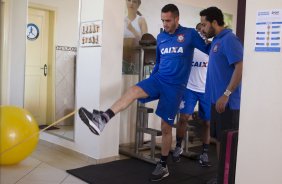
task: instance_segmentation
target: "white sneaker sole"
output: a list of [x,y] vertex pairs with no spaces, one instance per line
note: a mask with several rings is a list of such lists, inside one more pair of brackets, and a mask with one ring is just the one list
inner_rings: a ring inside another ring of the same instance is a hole
[[156,182],[154,181],[159,181],[163,179],[168,176],[169,176],[169,172],[167,173],[163,176],[161,177],[163,178],[155,179],[156,180],[151,179],[151,181]]
[[[82,110],[81,112],[84,114],[79,114],[81,119],[87,126],[91,126],[91,128],[92,128],[96,131],[97,135],[100,135],[101,133],[100,129],[90,120],[88,118],[85,112]],[[93,133],[95,134],[94,131]]]
[[90,120],[89,123],[90,126],[95,129],[99,136],[101,133],[101,132],[99,128]]

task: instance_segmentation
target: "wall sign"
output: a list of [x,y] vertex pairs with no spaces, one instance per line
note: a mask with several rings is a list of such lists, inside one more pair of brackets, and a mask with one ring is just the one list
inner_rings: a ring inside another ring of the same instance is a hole
[[39,35],[39,30],[38,26],[33,23],[29,23],[27,26],[27,33],[26,31],[27,35],[27,39],[32,41],[37,39]]
[[256,32],[255,51],[258,52],[279,52],[281,51],[282,21],[282,9],[272,9],[274,10],[270,10],[258,11],[257,15],[256,24]]
[[80,28],[80,46],[83,47],[101,47],[102,43],[102,21],[100,20],[96,21],[86,22],[81,23]]

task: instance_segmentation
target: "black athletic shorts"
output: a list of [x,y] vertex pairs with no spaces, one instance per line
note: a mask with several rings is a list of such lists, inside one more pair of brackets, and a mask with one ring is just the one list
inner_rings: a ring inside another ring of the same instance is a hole
[[226,107],[224,112],[220,114],[220,113],[217,112],[215,108],[215,104],[212,104],[211,107],[211,118],[210,122],[211,128],[211,137],[213,137],[217,139],[220,143],[221,137],[221,135],[224,130],[233,129],[239,130],[239,118],[240,110],[231,110],[228,106]]

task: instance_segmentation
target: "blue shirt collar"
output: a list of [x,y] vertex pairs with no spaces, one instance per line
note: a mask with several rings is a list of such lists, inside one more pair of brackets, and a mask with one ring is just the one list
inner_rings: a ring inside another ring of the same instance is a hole
[[179,24],[174,33],[172,34],[167,33],[169,32],[163,31],[167,34],[170,35],[174,35],[178,33],[183,27]]
[[232,31],[231,29],[223,29],[219,34],[214,37],[216,38],[220,38],[224,36],[226,34]]

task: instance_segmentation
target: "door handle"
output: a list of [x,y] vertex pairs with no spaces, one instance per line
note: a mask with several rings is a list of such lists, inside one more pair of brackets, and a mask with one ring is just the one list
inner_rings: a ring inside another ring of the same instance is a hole
[[47,76],[47,71],[48,67],[47,69],[47,64],[46,65],[45,63],[43,68],[39,68],[44,70],[44,76]]

